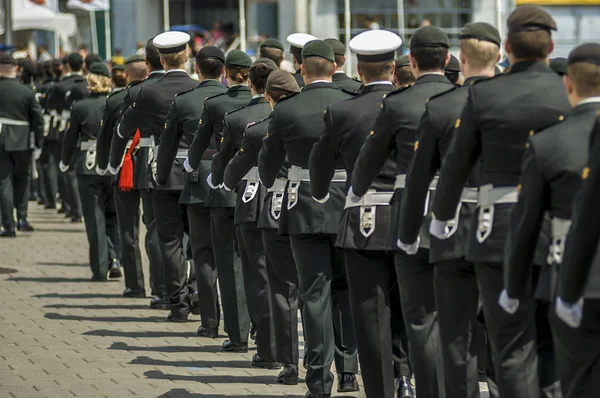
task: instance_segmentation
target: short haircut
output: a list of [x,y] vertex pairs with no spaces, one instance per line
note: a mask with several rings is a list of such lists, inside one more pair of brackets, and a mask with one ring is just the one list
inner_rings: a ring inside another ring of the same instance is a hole
[[378,81],[389,80],[395,64],[393,60],[388,61],[374,62],[367,62],[359,61],[358,65],[360,68],[361,74],[364,76],[365,80],[372,81]]
[[103,75],[91,73],[87,75],[88,89],[90,93],[109,93],[111,90],[111,79]]
[[111,79],[115,86],[116,87],[126,87],[127,83],[127,78],[124,70],[120,70],[115,69],[111,70]]
[[312,57],[304,58],[303,63],[304,69],[306,76],[310,78],[330,76],[332,75],[332,69],[333,63],[327,59],[320,57],[314,56]]
[[411,84],[415,82],[416,80],[412,72],[411,68],[407,65],[408,66],[399,67],[394,70],[394,75],[398,84],[403,85]]
[[100,62],[102,62],[103,61],[99,54],[91,53],[85,57],[85,61],[84,61],[86,69],[90,70],[89,69],[93,63]]
[[336,55],[338,54],[334,55],[335,63],[336,61],[337,68],[343,67],[346,61],[344,55]]
[[513,32],[509,32],[508,37],[512,54],[514,57],[522,59],[543,59],[547,58],[550,52],[551,36],[550,32],[545,30],[535,30],[537,31]]
[[146,43],[145,52],[146,60],[150,66],[154,70],[161,70],[163,69],[162,65],[160,61],[160,55],[157,48],[154,46],[152,38]]
[[227,77],[237,83],[241,84],[243,83],[247,80],[249,76],[249,72],[250,68],[248,67],[235,67],[231,68],[226,68],[226,71]]
[[181,51],[181,52],[170,54],[161,54],[160,56],[163,61],[166,65],[167,67],[172,68],[177,68],[182,66],[186,62],[187,58],[187,56],[186,51]]
[[263,92],[266,86],[267,81],[270,74],[273,70],[266,64],[258,63],[252,67],[249,72],[249,77],[253,87],[258,92]]
[[83,60],[80,58],[76,59],[69,59],[68,58],[67,63],[70,67],[72,71],[77,72],[81,71],[81,70],[83,66]]
[[222,61],[216,58],[205,58],[196,63],[203,77],[207,79],[219,79],[223,69],[224,65]]
[[260,47],[259,52],[259,58],[267,58],[273,60],[278,67],[279,67],[281,63],[284,59],[284,53],[281,49],[270,47]]
[[301,65],[303,64],[303,60],[301,56],[301,52],[296,52],[292,51],[292,56],[294,61],[295,60],[297,64]]
[[139,81],[145,79],[148,73],[148,68],[145,62],[134,62],[132,63],[126,64],[126,70],[128,77],[129,83],[136,81]]
[[460,50],[464,55],[468,61],[468,63],[476,69],[485,69],[494,67],[497,61],[500,48],[496,44],[489,41],[480,40],[473,38],[459,40],[459,46]]
[[272,88],[270,89],[266,89],[266,93],[276,102],[280,100],[281,98],[285,96],[289,96],[294,94],[296,93],[288,91],[281,89],[276,88]]
[[410,50],[412,55],[415,59],[417,66],[421,71],[444,70],[446,65],[446,59],[448,55],[448,49],[444,47],[417,47]]
[[600,96],[600,65],[588,63],[575,63],[568,66],[568,75],[579,97],[585,97]]

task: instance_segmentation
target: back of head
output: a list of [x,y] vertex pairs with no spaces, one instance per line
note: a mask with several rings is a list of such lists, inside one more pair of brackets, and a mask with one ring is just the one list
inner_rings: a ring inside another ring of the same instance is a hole
[[462,56],[464,56],[464,61],[468,63],[470,68],[481,71],[494,69],[498,59],[501,41],[500,35],[497,29],[488,23],[478,22],[466,24],[459,33],[459,45]]
[[83,64],[83,60],[82,56],[78,53],[75,52],[70,54],[67,57],[67,62],[72,72],[77,72],[81,71]]
[[157,48],[153,43],[153,39],[151,39],[146,42],[145,53],[146,61],[150,67],[151,70],[161,70],[163,69],[162,65],[160,61],[160,55]]
[[329,38],[322,40],[331,46],[334,53],[334,58],[338,69],[342,67],[346,63],[346,59],[345,55],[346,51],[345,45],[339,40],[335,38]]
[[568,77],[576,93],[579,98],[586,98],[600,96],[600,44],[594,43],[586,43],[577,47],[569,54],[568,63]]
[[440,72],[444,70],[448,56],[449,44],[449,40],[447,34],[437,27],[430,25],[419,27],[414,33],[410,42],[410,54],[414,59],[419,70],[423,72],[432,71]]
[[302,50],[302,67],[304,76],[309,79],[315,79],[319,78],[330,79],[334,71],[333,69],[335,58],[332,48],[325,42],[321,40],[314,40],[307,43]]
[[[395,52],[402,44],[402,39],[394,33],[382,30],[369,30],[358,35],[352,39],[349,43],[350,50],[356,53],[358,64],[358,69],[364,84],[376,81],[387,81],[391,80],[394,68],[394,62]],[[339,51],[343,50],[340,46]]]
[[225,56],[222,50],[214,46],[205,46],[196,53],[196,65],[200,73],[204,79],[213,79],[218,80],[222,73],[225,60]]
[[558,57],[550,60],[549,67],[559,75],[562,76],[566,75],[568,72],[568,62],[567,58],[562,57]]
[[514,58],[521,60],[529,60],[533,61],[546,60],[553,49],[553,44],[551,36],[551,31],[557,29],[556,23],[550,14],[540,6],[532,5],[524,5],[515,9],[508,18],[507,52]]
[[111,74],[108,68],[104,62],[95,62],[90,66],[88,74],[86,78],[88,83],[88,89],[90,93],[98,94],[101,93],[109,93],[111,90]]
[[127,78],[125,65],[115,65],[111,70],[111,79],[115,87],[119,88],[126,87],[127,83]]
[[227,56],[225,60],[225,67],[227,78],[235,84],[241,84],[245,83],[248,79],[250,66],[252,65],[252,61],[250,57],[244,52],[240,50],[232,50]]
[[266,86],[267,81],[270,74],[278,69],[277,65],[271,59],[265,58],[260,58],[255,61],[252,65],[249,71],[249,76],[252,86],[256,92],[261,93],[263,92]]
[[267,39],[261,43],[259,47],[259,58],[267,58],[273,60],[278,67],[284,59],[284,49],[282,43],[275,39]]
[[458,59],[452,54],[448,63],[445,68],[444,73],[446,77],[451,83],[456,84],[458,83],[460,76],[460,63]]
[[86,70],[89,70],[92,64],[96,63],[97,62],[102,62],[102,58],[97,54],[93,53],[89,53],[85,58],[85,66]]
[[271,73],[268,78],[266,84],[266,92],[269,96],[275,102],[279,101],[282,97],[291,95],[300,92],[300,88],[296,80],[292,74],[286,71],[280,70],[276,70]]

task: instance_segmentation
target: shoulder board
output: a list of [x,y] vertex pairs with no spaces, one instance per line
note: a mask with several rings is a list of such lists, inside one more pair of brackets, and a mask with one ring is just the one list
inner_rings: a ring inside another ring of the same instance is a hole
[[462,86],[456,86],[451,89],[447,91],[440,93],[436,94],[429,98],[427,102],[428,102],[435,99],[443,96],[447,94],[452,92],[461,87]]
[[188,93],[196,89],[196,87],[192,88],[182,92],[176,94],[175,97]]
[[270,118],[270,116],[267,117],[257,121],[252,122],[247,125],[247,127],[251,127],[262,123],[268,121]]
[[294,97],[300,93],[295,93],[293,94],[288,96],[284,96],[280,98],[277,102],[277,104],[282,103],[280,102],[286,101]]
[[340,90],[347,94],[354,96],[360,95],[359,94],[359,93],[355,91],[351,91],[346,89],[342,89]]
[[388,93],[385,97],[384,100],[390,97],[391,96],[399,94],[413,87],[413,85],[408,84],[393,91]]
[[124,90],[120,90],[115,92],[114,91],[108,94],[107,97],[108,98],[109,98],[113,96],[122,92]]
[[224,93],[221,93],[207,97],[206,99],[205,97],[205,101],[219,97],[227,95],[226,94],[226,92],[222,92]]
[[226,112],[225,116],[227,116],[236,112],[242,109],[246,108],[246,106],[243,106],[241,107],[228,112]]
[[495,81],[503,77],[509,76],[510,75],[504,73],[502,74],[496,75],[492,77],[475,81],[468,86],[474,86],[479,85],[483,83]]
[[357,77],[352,77],[352,81],[353,80],[357,82],[362,84],[361,80],[356,78]]
[[137,85],[143,82],[143,80],[139,81],[138,81],[128,84],[126,88],[127,88],[127,89]]

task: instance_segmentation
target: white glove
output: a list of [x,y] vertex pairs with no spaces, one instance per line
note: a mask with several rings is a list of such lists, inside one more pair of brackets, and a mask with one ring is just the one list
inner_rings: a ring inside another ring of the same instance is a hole
[[219,186],[225,189],[225,190],[229,192],[233,191],[233,189],[231,189],[228,187],[224,184],[224,183]]
[[410,244],[406,244],[399,240],[398,238],[397,243],[398,247],[409,255],[413,255],[417,253],[419,248],[420,242],[420,237],[417,237],[417,239],[414,243]]
[[509,314],[514,314],[518,309],[520,303],[518,299],[514,299],[509,297],[506,289],[503,289],[499,297],[498,302],[499,306],[506,312]]
[[108,170],[111,175],[115,175],[119,172],[120,166],[116,168],[113,168],[109,163],[108,168]]
[[188,172],[192,172],[195,170],[190,166],[189,159],[190,158],[186,158],[183,164],[184,169]]
[[312,198],[317,202],[323,204],[327,202],[329,200],[330,196],[330,195],[328,192],[327,195],[322,199],[318,199],[314,197]]
[[102,169],[98,166],[96,166],[95,170],[98,175],[104,176],[106,174],[107,170],[108,169]]
[[360,197],[354,194],[352,186],[351,186],[347,194],[348,199],[353,203],[359,203],[362,198],[362,196],[360,196]]
[[557,297],[555,307],[555,311],[558,317],[569,326],[573,328],[578,328],[581,324],[583,308],[583,298],[581,298],[574,304],[569,304],[565,302],[559,297]]
[[220,185],[217,186],[213,185],[212,180],[212,174],[209,174],[206,180],[206,181],[210,188],[215,190],[220,188]]
[[66,172],[69,168],[69,166],[64,164],[62,161],[60,161],[59,166],[60,171],[62,172]]
[[441,240],[448,239],[448,235],[449,229],[447,221],[442,221],[434,218],[431,222],[429,227],[429,231],[431,235]]
[[33,155],[34,153],[34,158],[35,160],[39,160],[41,156],[42,152],[42,149],[34,148]]

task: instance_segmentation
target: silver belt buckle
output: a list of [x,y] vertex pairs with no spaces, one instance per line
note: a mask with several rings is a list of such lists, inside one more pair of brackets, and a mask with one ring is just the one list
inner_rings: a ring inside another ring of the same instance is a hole
[[96,164],[96,149],[95,145],[86,151],[86,160],[85,164],[87,169],[90,170],[94,169],[94,168]]
[[43,116],[44,124],[43,129],[44,137],[47,137],[49,133],[50,126],[51,120],[51,116],[47,114],[44,114]]
[[275,220],[279,220],[280,216],[281,216],[282,206],[283,202],[284,192],[278,191],[274,192],[273,193],[271,203],[271,215]]
[[564,251],[565,246],[566,236],[561,236],[557,237],[553,237],[549,248],[549,252],[547,258],[547,263],[551,265],[559,265],[562,263]]
[[244,193],[243,192],[242,200],[245,204],[251,201],[255,198],[259,188],[259,182],[257,181],[247,181]]
[[359,230],[364,237],[369,237],[374,233],[376,224],[376,206],[360,206],[360,226]]
[[287,209],[289,210],[293,208],[298,202],[298,190],[300,183],[300,181],[290,181],[287,189],[288,197]]
[[491,235],[494,218],[494,204],[490,204],[485,206],[481,206],[479,209],[477,234],[476,238],[479,243],[482,243]]

